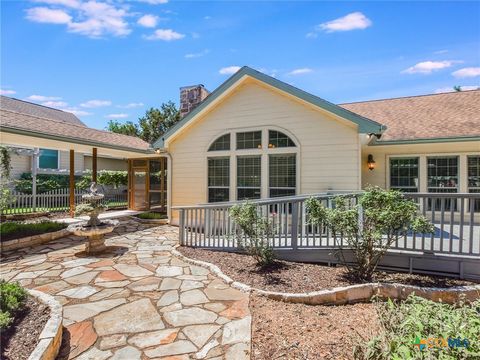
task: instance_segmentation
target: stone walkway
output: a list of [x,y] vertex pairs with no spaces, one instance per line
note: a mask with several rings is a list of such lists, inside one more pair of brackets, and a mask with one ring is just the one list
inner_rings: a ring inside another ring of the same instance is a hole
[[3,253],[0,271],[1,279],[19,281],[22,285],[54,295],[64,306],[64,337],[59,358],[84,360],[123,359],[127,360],[144,359],[250,359],[251,318],[248,307],[249,295],[229,287],[215,277],[206,269],[188,264],[173,256],[171,251],[178,238],[178,229],[170,226],[150,227],[131,220],[124,220],[108,238],[107,244],[114,247],[108,254],[97,257],[85,257],[78,253],[84,249],[83,238],[72,236],[30,249]]

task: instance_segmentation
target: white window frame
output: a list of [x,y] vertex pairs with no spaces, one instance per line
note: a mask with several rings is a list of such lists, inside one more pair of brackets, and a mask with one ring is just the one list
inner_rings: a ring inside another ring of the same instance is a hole
[[[57,151],[57,168],[55,169],[48,169],[51,170],[60,170],[60,166],[61,162],[60,160],[61,152],[60,150],[56,149],[40,148],[40,153],[42,149],[44,150],[48,150]],[[41,155],[39,154],[37,157],[37,164],[36,164],[38,169],[42,169],[44,168],[40,168],[39,163],[40,165],[40,159]],[[47,169],[46,167],[45,169]]]

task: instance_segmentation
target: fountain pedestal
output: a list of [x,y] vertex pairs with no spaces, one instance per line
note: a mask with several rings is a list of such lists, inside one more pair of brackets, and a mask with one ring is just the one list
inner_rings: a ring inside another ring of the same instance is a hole
[[76,215],[80,215],[85,214],[89,215],[89,220],[77,224],[73,224],[68,227],[69,231],[78,236],[86,236],[88,240],[85,251],[87,255],[97,254],[106,250],[104,235],[113,231],[116,225],[118,225],[118,220],[99,220],[98,215],[104,211],[104,207],[101,202],[105,195],[97,193],[95,183],[92,183],[89,194],[82,195],[82,199],[87,203],[81,205],[77,208]]

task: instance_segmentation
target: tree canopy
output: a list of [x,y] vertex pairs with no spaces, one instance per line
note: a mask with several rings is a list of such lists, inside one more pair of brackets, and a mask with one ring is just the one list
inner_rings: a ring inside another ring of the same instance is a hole
[[168,101],[160,106],[160,108],[153,108],[153,107],[146,111],[145,115],[139,118],[138,123],[139,124],[129,121],[122,123],[116,120],[110,120],[106,129],[109,131],[126,135],[136,136],[150,143],[154,142],[163,135],[166,131],[180,120],[180,112],[172,101]]

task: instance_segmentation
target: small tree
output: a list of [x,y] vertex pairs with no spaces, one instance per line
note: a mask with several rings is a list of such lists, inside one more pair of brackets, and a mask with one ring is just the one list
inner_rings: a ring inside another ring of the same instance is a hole
[[[393,190],[386,191],[378,187],[370,187],[360,197],[357,205],[350,207],[345,196],[341,196],[334,198],[334,208],[328,208],[322,205],[318,199],[310,198],[306,203],[309,221],[311,224],[327,226],[331,231],[338,247],[337,256],[353,276],[360,280],[370,280],[380,261],[398,236],[404,235],[409,231],[421,233],[433,233],[434,227],[425,217],[418,215],[418,205],[414,202],[405,198],[401,192]],[[352,265],[346,261],[344,251],[348,249],[353,253],[354,260]],[[343,238],[346,244],[345,248],[338,240],[339,235]]]
[[247,203],[235,205],[230,209],[230,215],[239,227],[239,231],[235,234],[240,245],[246,252],[254,258],[258,265],[263,266],[271,264],[274,260],[274,255],[273,250],[268,241],[268,239],[273,233],[273,229],[270,222],[259,214],[255,205],[248,202]]

